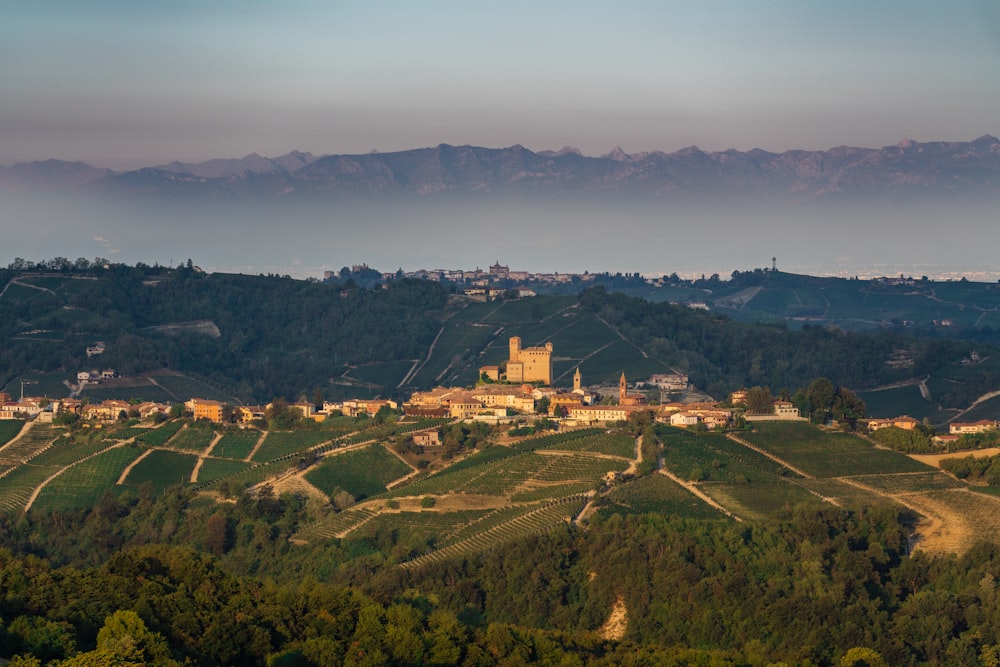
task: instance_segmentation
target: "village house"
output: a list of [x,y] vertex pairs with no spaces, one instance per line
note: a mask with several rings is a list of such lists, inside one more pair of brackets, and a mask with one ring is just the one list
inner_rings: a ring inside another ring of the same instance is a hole
[[535,399],[533,395],[534,387],[530,385],[482,385],[472,390],[471,395],[482,403],[483,407],[504,407],[520,412],[532,413],[535,409]]
[[266,411],[266,406],[247,406],[238,406],[234,408],[234,416],[239,423],[244,425],[249,424],[255,420],[261,420],[265,419]]
[[194,419],[206,419],[213,422],[222,423],[223,403],[215,400],[193,398],[185,403],[186,409],[190,411]]
[[416,431],[411,434],[414,444],[422,447],[437,446],[441,446],[440,432],[436,429],[424,429],[426,430]]
[[83,411],[84,418],[105,421],[112,421],[118,419],[123,412],[127,415],[128,411],[133,407],[126,401],[122,400],[108,399],[96,404],[92,404],[84,406]]
[[688,388],[689,380],[687,374],[677,373],[672,373],[668,374],[652,374],[646,383],[662,390],[671,391],[682,391]]
[[806,418],[801,416],[797,407],[789,401],[777,400],[773,402],[774,410],[773,414],[762,414],[758,415],[748,414],[744,416],[747,421],[806,421]]
[[567,419],[582,424],[611,423],[621,421],[627,421],[632,413],[649,411],[647,407],[641,406],[602,405],[569,406]]
[[344,401],[341,405],[341,410],[344,415],[354,417],[364,414],[373,418],[381,408],[386,407],[394,410],[398,409],[398,404],[396,401],[384,399],[352,399]]
[[893,418],[873,419],[863,420],[869,431],[873,432],[884,428],[893,427],[899,428],[905,430],[914,430],[921,422],[909,416],[904,415]]
[[684,411],[672,413],[669,417],[669,422],[671,426],[686,428],[695,426],[700,422],[699,418],[695,413]]

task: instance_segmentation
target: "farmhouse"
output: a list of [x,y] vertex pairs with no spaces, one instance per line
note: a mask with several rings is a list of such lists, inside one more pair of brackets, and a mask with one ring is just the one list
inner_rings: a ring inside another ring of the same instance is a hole
[[807,418],[801,417],[798,409],[793,403],[786,401],[778,400],[773,402],[774,410],[773,414],[762,414],[758,415],[748,414],[744,416],[747,421],[805,421]]
[[424,429],[426,430],[416,431],[411,434],[415,445],[424,447],[431,446],[437,446],[441,445],[440,432],[436,429]]
[[687,375],[682,373],[673,373],[669,374],[652,374],[646,383],[662,390],[673,391],[682,391],[687,389],[689,379]]
[[913,418],[905,415],[894,418],[878,419],[870,419],[866,421],[869,431],[876,431],[883,428],[894,427],[906,430],[913,430],[920,422]]

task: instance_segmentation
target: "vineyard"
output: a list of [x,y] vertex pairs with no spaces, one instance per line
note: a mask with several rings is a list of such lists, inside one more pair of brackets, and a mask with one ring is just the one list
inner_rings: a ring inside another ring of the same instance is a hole
[[178,432],[175,437],[170,440],[170,446],[171,448],[194,452],[203,452],[215,438],[215,432],[212,426],[197,422],[193,422]]
[[275,460],[295,454],[302,453],[323,442],[330,440],[330,435],[320,431],[269,431],[253,457],[254,461],[263,462]]
[[15,437],[17,436],[25,425],[25,422],[18,420],[0,420],[0,448]]
[[376,444],[357,450],[349,451],[326,457],[320,464],[309,471],[305,476],[307,480],[329,496],[333,496],[337,490],[346,491],[357,499],[373,496],[386,491],[386,485],[413,471],[410,467],[381,445]]
[[197,482],[201,484],[208,483],[235,476],[245,471],[250,468],[252,464],[239,460],[220,458],[205,458],[198,472]]
[[184,422],[176,420],[165,423],[157,428],[151,430],[138,436],[136,441],[151,446],[163,446],[184,426]]
[[658,474],[646,476],[616,487],[606,496],[611,503],[599,511],[602,515],[607,516],[614,513],[643,513],[652,512],[708,519],[722,517],[719,512],[665,476]]
[[137,463],[129,473],[124,482],[128,486],[137,487],[146,482],[151,482],[155,494],[162,493],[167,487],[179,484],[187,484],[197,460],[195,455],[165,450],[153,450],[150,454]]
[[94,506],[102,494],[108,489],[113,488],[124,469],[141,454],[143,450],[133,447],[123,446],[107,450],[70,467],[64,468],[61,474],[46,485],[39,494],[32,507],[39,510],[71,509],[84,509]]
[[211,450],[211,455],[216,457],[243,460],[247,458],[262,436],[263,432],[251,429],[226,432]]
[[887,473],[924,472],[931,470],[928,466],[890,451],[876,448],[867,441],[846,433],[822,431],[804,423],[759,423],[753,432],[741,433],[740,437],[803,470],[817,477],[842,477],[856,475]]

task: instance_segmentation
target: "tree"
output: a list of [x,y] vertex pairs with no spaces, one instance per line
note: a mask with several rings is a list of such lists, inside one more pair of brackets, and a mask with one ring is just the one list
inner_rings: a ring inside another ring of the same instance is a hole
[[835,388],[832,382],[823,376],[812,381],[805,392],[810,404],[810,410],[813,422],[823,422],[831,415],[833,406],[833,401],[835,394]]
[[749,414],[760,415],[773,414],[774,410],[773,399],[770,390],[766,387],[757,386],[750,388],[747,392],[747,405]]

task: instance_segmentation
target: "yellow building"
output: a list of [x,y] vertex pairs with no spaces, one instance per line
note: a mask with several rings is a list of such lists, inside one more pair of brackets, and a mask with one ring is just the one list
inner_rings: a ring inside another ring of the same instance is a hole
[[552,356],[553,346],[550,341],[541,347],[535,347],[521,348],[521,338],[516,336],[509,339],[509,357],[506,370],[506,378],[508,382],[517,383],[526,383],[539,382],[545,385],[550,385],[552,377]]

